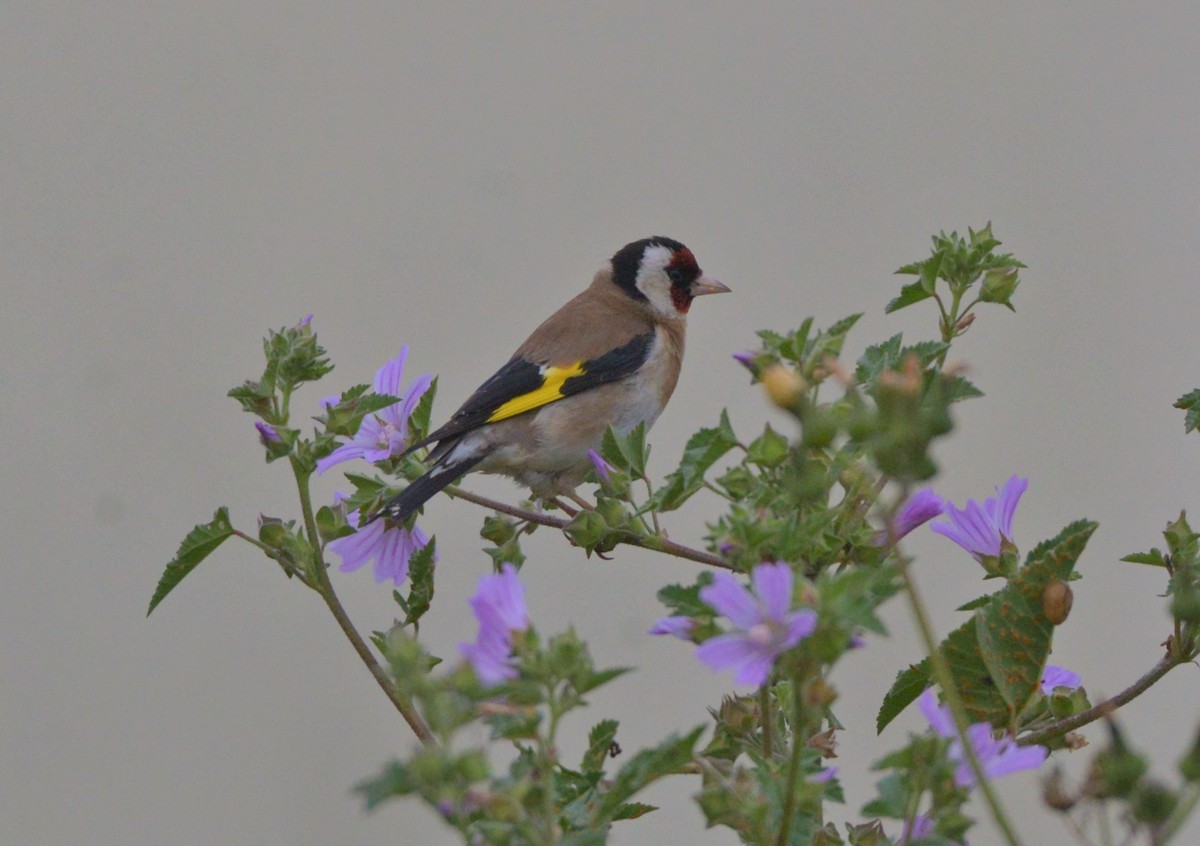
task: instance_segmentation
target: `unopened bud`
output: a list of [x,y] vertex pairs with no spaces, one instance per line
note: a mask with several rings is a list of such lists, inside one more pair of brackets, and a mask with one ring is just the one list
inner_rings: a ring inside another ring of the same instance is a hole
[[773,403],[783,409],[790,410],[794,409],[802,394],[804,387],[803,381],[794,370],[782,364],[773,364],[762,373],[760,378],[769,397]]
[[958,321],[955,326],[955,330],[957,334],[960,334],[972,325],[975,320],[976,316],[975,312],[969,312]]

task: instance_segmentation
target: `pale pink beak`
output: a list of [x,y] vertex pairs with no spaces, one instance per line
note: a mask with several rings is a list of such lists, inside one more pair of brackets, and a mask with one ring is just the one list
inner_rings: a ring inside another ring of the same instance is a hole
[[705,274],[703,274],[693,282],[690,287],[690,293],[694,296],[730,292],[731,289],[717,280]]

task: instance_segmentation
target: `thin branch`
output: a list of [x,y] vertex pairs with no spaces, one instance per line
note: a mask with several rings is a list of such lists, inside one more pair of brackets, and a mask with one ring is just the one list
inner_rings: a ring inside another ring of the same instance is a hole
[[422,743],[428,746],[436,746],[437,742],[431,730],[418,711],[410,698],[398,689],[393,681],[380,665],[374,655],[353,624],[336,594],[330,580],[320,546],[320,537],[317,531],[308,483],[308,477],[294,457],[292,463],[306,529],[315,556],[312,588],[319,593],[358,655],[385,694],[391,701]]
[[[571,521],[541,512],[521,508],[468,491],[456,486],[449,486],[444,491],[449,495],[513,517],[540,525],[562,530]],[[724,569],[735,570],[731,563],[715,555],[676,543],[658,535],[651,535],[644,537],[631,537],[622,539],[620,543],[654,551]]]
[[1057,721],[1041,729],[1018,738],[1017,744],[1021,746],[1040,744],[1052,738],[1081,727],[1105,716],[1143,693],[1175,667],[1183,663],[1185,659],[1169,654],[1161,659],[1154,667],[1124,691],[1085,711]]

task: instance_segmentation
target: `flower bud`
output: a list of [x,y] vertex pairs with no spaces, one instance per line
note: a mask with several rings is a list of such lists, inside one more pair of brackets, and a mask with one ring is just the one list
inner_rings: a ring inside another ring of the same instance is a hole
[[1135,819],[1153,826],[1163,823],[1171,814],[1177,803],[1177,795],[1163,784],[1153,781],[1146,781],[1140,785],[1135,793],[1131,802],[1131,810]]
[[985,273],[979,299],[983,302],[1003,304],[1011,308],[1011,298],[1019,284],[1018,269],[1014,267],[992,269]]
[[774,364],[766,369],[760,377],[768,396],[775,405],[786,410],[794,410],[803,393],[804,386],[803,381],[793,369],[782,364]]

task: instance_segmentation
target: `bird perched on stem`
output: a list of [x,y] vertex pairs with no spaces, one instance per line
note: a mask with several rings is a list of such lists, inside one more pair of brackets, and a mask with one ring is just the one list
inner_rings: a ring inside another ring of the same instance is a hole
[[609,425],[624,435],[643,422],[648,428],[657,419],[676,386],[684,352],[686,318],[694,297],[730,291],[726,286],[702,272],[691,251],[680,242],[664,237],[651,237],[627,244],[596,274],[590,286],[543,322],[516,351],[512,358],[474,392],[446,424],[407,448],[407,453],[433,443],[429,469],[376,513],[402,522],[440,490],[472,471],[507,475],[530,489],[535,497],[553,501],[564,495],[586,506],[573,492],[592,466],[587,451],[598,448]]

